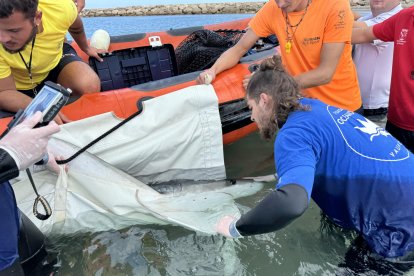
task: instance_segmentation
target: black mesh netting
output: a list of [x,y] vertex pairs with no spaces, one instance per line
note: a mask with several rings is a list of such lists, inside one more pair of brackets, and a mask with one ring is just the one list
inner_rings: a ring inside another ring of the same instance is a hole
[[215,31],[207,30],[198,30],[189,35],[188,37],[179,44],[175,51],[178,69],[179,73],[182,74],[203,70],[212,66],[214,63],[222,53],[237,43],[245,31],[239,30],[219,30]]

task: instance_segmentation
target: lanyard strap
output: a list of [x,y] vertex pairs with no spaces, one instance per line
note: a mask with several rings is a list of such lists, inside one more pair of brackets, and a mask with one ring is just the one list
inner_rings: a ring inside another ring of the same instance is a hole
[[31,50],[30,52],[29,63],[26,63],[26,62],[20,51],[18,52],[27,70],[29,74],[29,77],[33,85],[32,73],[31,68],[32,70],[32,58],[33,50],[35,42],[36,37],[35,35],[32,41]]

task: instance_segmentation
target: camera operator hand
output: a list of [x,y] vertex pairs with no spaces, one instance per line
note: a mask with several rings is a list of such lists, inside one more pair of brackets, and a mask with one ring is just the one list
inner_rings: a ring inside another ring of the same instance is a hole
[[52,150],[48,149],[47,152],[48,152],[48,156],[49,158],[47,163],[46,166],[47,169],[52,172],[59,175],[61,171],[61,167],[63,166],[63,168],[67,173],[68,171],[68,166],[67,164],[63,165],[58,165],[56,161],[58,160],[62,160],[66,159],[62,156],[55,154]]
[[42,159],[42,158],[46,152],[46,149],[50,136],[55,133],[59,132],[60,128],[56,123],[52,121],[46,126],[34,129],[33,127],[41,120],[42,114],[41,112],[36,112],[32,117],[28,118],[18,125],[11,129],[7,135],[0,140],[0,148],[2,148],[9,153],[12,158],[14,159],[19,170],[23,170],[29,167],[29,166]]

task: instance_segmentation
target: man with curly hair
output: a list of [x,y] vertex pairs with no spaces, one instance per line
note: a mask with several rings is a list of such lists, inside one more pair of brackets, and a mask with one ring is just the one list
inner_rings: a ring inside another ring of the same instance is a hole
[[280,57],[276,56],[263,62],[259,70],[252,77],[247,88],[247,102],[252,111],[252,120],[256,122],[264,139],[272,139],[280,126],[275,142],[274,151],[278,183],[275,190],[271,192],[254,208],[239,218],[228,216],[221,219],[217,226],[217,232],[230,237],[236,237],[267,233],[281,229],[303,214],[307,208],[311,197],[331,220],[342,227],[356,230],[361,236],[372,254],[380,256],[386,261],[397,262],[414,262],[414,200],[414,156],[398,141],[382,128],[356,113],[338,107],[327,105],[316,99],[301,98],[298,85],[294,79],[285,72]]

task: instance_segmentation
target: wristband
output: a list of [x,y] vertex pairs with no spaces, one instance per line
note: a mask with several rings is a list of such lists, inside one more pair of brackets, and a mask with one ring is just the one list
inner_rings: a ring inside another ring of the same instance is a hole
[[234,238],[238,238],[242,236],[239,232],[236,227],[236,224],[237,220],[234,220],[229,226],[229,234]]

